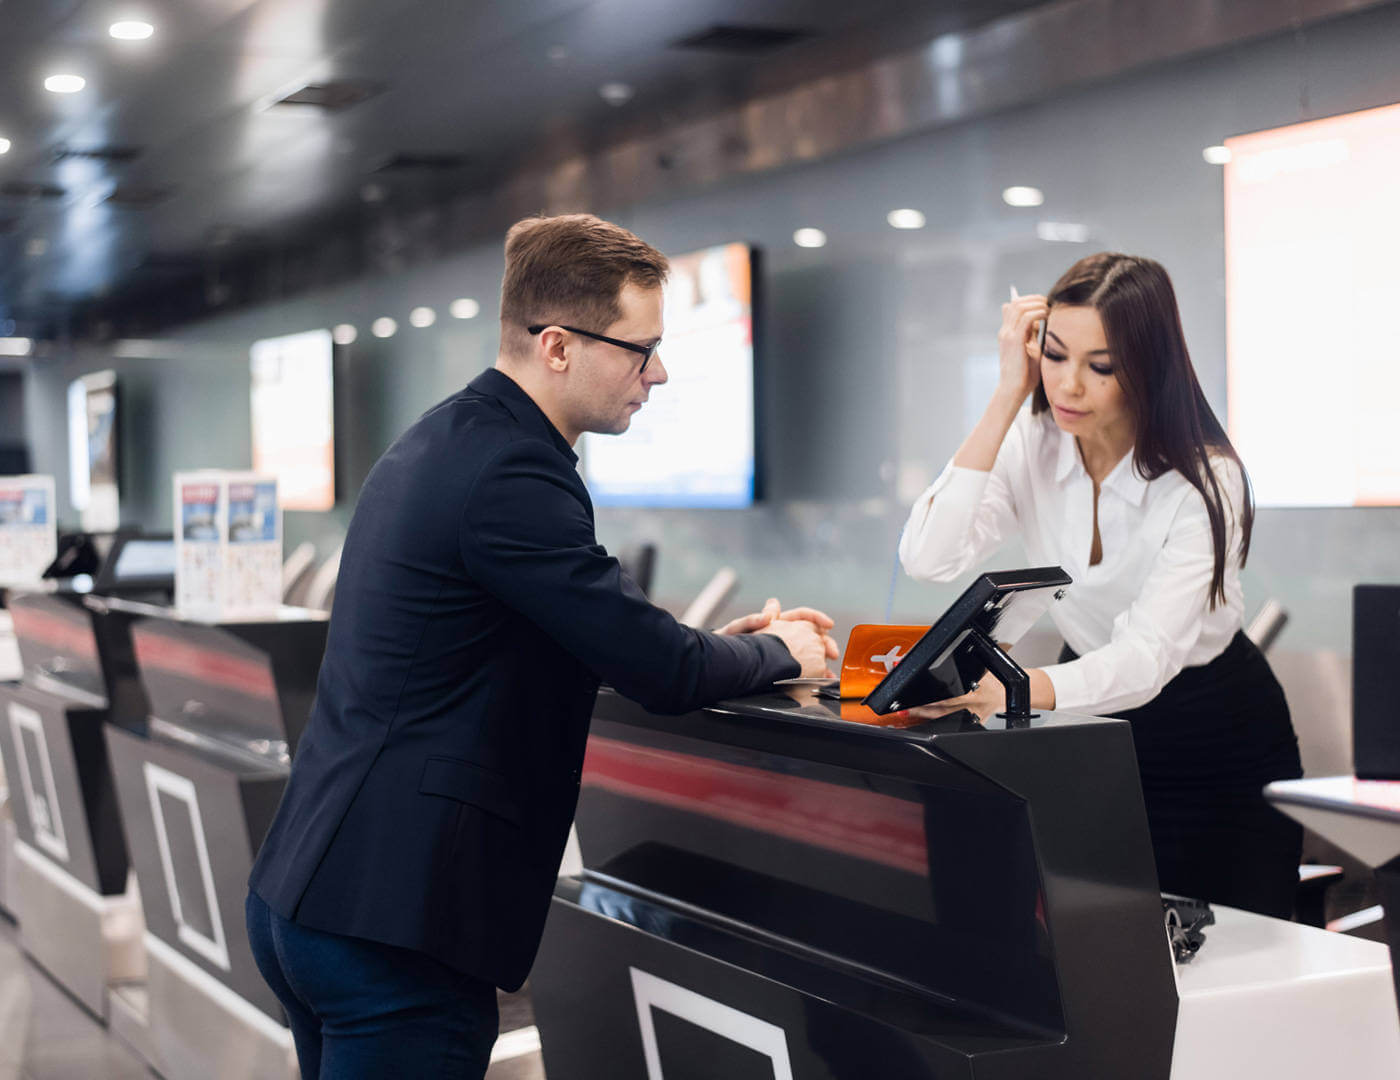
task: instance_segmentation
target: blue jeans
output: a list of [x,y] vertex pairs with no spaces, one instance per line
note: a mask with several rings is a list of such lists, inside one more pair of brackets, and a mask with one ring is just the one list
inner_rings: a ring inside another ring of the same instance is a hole
[[274,913],[260,897],[250,892],[246,902],[246,919],[253,954],[260,971],[287,1012],[303,1080],[364,1080],[401,1076],[479,1080],[485,1074],[498,1026],[495,986],[459,972],[418,951],[305,928]]

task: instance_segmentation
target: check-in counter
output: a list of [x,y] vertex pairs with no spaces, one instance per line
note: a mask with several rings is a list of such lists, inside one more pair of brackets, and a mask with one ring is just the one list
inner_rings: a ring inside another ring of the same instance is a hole
[[586,757],[576,821],[585,871],[560,879],[531,987],[550,1080],[688,1077],[1169,1077],[1178,1001],[1129,726],[1119,721],[1046,713],[1022,727],[977,724],[966,714],[904,731],[842,721],[838,709],[803,689],[741,700],[677,718],[655,717],[613,693],[600,694]]
[[1223,907],[1198,954],[1176,971],[1168,946],[1130,728],[1122,721],[1047,712],[1020,726],[961,715],[901,731],[840,720],[841,706],[795,687],[678,717],[656,717],[606,689],[599,697],[582,775],[576,822],[584,869],[559,879],[531,987],[549,1080],[788,1080],[1100,1078],[1231,1080],[1249,1074],[1289,1080],[1331,1075],[1378,1080],[1400,1068],[1400,1034],[1389,996],[1390,969],[1384,946]]
[[169,1079],[296,1076],[292,1043],[281,1008],[255,968],[244,926],[243,904],[252,861],[274,815],[289,773],[289,756],[308,717],[327,627],[325,614],[285,608],[274,618],[212,624],[186,619],[171,611],[147,612],[131,625],[134,655],[150,705],[150,720],[144,733],[108,726],[107,741],[124,825],[145,913],[148,968],[147,1023],[161,1073]]
[[128,890],[128,858],[104,737],[107,725],[144,726],[146,703],[134,666],[128,618],[107,618],[77,594],[12,592],[7,598],[22,664],[22,682],[0,684],[0,740],[16,835],[9,893],[24,949],[99,1018],[107,1017],[109,985],[141,978],[143,971],[139,901]]

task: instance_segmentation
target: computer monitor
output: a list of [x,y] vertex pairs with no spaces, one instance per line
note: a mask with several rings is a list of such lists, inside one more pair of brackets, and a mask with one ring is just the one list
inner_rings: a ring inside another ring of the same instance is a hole
[[1073,580],[1060,566],[982,573],[954,602],[862,703],[879,715],[967,694],[988,672],[1007,685],[1007,718],[1029,719],[1029,676],[998,646],[998,641],[1013,643],[1033,625]]
[[94,582],[93,590],[100,594],[111,595],[115,594],[128,595],[134,592],[173,591],[175,564],[174,540],[170,534],[158,535],[118,535]]

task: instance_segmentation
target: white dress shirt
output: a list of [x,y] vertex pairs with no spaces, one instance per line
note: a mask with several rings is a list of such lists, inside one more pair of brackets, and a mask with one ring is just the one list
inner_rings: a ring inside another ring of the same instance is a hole
[[1231,459],[1212,457],[1213,468],[1226,500],[1227,554],[1224,578],[1225,603],[1209,608],[1214,548],[1204,499],[1177,470],[1148,482],[1134,471],[1131,450],[1102,481],[1098,512],[1103,559],[1089,566],[1093,533],[1093,483],[1083,466],[1074,437],[1058,429],[1048,411],[1034,417],[1028,406],[1020,410],[989,472],[950,465],[914,503],[898,549],[905,571],[918,580],[948,581],[983,563],[1019,530],[1032,565],[1060,565],[1074,579],[1064,598],[1050,608],[1054,623],[1080,659],[1044,668],[1055,690],[1057,709],[1108,715],[1148,703],[1183,667],[1207,664],[1222,652],[1242,625],[1243,599],[1239,575],[1240,530],[1237,517],[1243,494],[1243,473]]

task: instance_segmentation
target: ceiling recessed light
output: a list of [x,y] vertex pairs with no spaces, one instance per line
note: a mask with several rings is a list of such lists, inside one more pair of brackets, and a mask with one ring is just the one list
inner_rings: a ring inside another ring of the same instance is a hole
[[805,227],[794,231],[793,240],[797,246],[807,248],[821,248],[827,243],[827,236],[822,230],[812,227]]
[[11,143],[9,139],[0,137],[0,154],[7,153],[11,147]]
[[925,227],[926,219],[924,213],[916,209],[908,208],[891,210],[887,215],[887,221],[889,225],[897,229],[919,229]]
[[24,337],[0,337],[0,355],[9,356],[27,356],[31,354],[33,344],[31,339]]
[[344,346],[353,344],[359,335],[355,325],[343,323],[335,326],[332,331],[332,339],[335,344]]
[[409,321],[415,328],[426,328],[432,326],[436,320],[436,312],[431,307],[420,306],[415,308],[410,312]]
[[1212,165],[1226,165],[1232,160],[1232,151],[1224,145],[1213,145],[1203,149],[1202,156],[1205,162]]
[[476,300],[469,298],[460,298],[453,301],[449,308],[450,314],[457,319],[470,319],[475,317],[479,314],[480,306]]
[[84,78],[74,74],[59,73],[48,76],[44,81],[45,90],[55,93],[64,94],[77,93],[85,87],[86,83]]
[[1089,241],[1089,229],[1086,224],[1043,221],[1037,223],[1036,232],[1039,239],[1049,242],[1085,243]]
[[608,82],[599,87],[599,93],[605,102],[615,107],[623,106],[635,96],[635,89],[631,85],[620,82]]
[[109,28],[109,34],[114,39],[130,41],[143,40],[150,38],[156,30],[152,24],[138,20],[123,20],[112,23]]
[[375,319],[371,326],[371,331],[374,336],[378,338],[388,338],[394,335],[397,330],[397,324],[394,319],[386,316]]
[[1042,205],[1044,201],[1044,194],[1039,188],[1025,186],[1013,186],[1005,189],[1002,193],[1003,201],[1008,205],[1015,207],[1034,207]]

